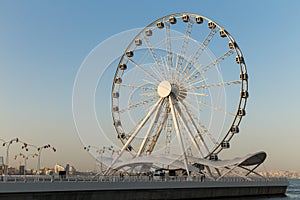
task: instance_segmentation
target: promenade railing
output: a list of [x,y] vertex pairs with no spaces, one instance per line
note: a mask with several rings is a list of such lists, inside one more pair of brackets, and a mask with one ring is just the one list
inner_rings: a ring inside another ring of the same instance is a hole
[[287,182],[287,178],[252,178],[249,180],[239,177],[224,177],[217,181],[199,176],[190,177],[184,176],[126,176],[128,175],[122,176],[105,176],[83,175],[68,175],[64,176],[54,175],[56,176],[50,175],[9,175],[5,178],[0,176],[0,184],[6,182],[11,182],[9,183],[18,182],[188,182],[186,181],[193,182],[251,182]]

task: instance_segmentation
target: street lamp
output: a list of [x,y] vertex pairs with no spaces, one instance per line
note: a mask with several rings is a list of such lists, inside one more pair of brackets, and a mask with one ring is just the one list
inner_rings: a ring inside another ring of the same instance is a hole
[[36,153],[28,155],[27,156],[22,153],[15,155],[14,159],[16,160],[18,156],[22,157],[24,160],[24,179],[26,175],[26,170],[27,162],[28,158],[32,157],[33,158],[37,157],[39,155]]
[[103,170],[103,163],[102,161],[103,155],[105,152],[107,150],[112,152],[112,154],[113,156],[114,152],[118,152],[114,150],[113,147],[114,146],[104,147],[106,146],[101,147],[103,148],[91,145],[89,145],[83,148],[85,149],[83,150],[90,151],[90,149],[96,149],[96,153],[100,154],[100,170],[102,174]]
[[38,166],[37,164],[38,175],[40,172],[40,165],[41,157],[41,153],[43,149],[52,149],[54,153],[55,151],[56,153],[56,148],[53,147],[49,144],[42,146],[37,148],[38,152]]
[[52,147],[50,144],[44,145],[39,147],[31,144],[25,143],[23,143],[22,149],[26,149],[24,150],[28,151],[28,148],[31,147],[35,148],[37,150],[38,154],[37,153],[38,158],[37,169],[37,174],[39,174],[40,168],[41,157],[41,153],[43,149],[52,149],[54,153],[55,152],[57,151],[56,148]]
[[4,142],[3,143],[2,146],[5,147],[6,147],[6,157],[5,161],[4,174],[6,176],[8,175],[8,171],[9,159],[9,151],[10,145],[14,142],[18,143],[19,142],[19,138],[14,138],[9,141],[6,141],[2,139],[0,140]]

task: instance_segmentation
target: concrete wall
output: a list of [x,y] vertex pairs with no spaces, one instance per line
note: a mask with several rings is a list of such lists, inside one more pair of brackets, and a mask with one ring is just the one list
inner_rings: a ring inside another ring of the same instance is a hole
[[[108,199],[112,200],[143,199],[149,199],[153,200],[164,199],[204,199],[222,197],[228,197],[255,196],[282,195],[285,193],[287,185],[283,183],[281,185],[279,182],[275,183],[256,184],[252,183],[250,184],[246,182],[227,184],[215,182],[199,183],[195,184],[189,183],[167,183],[159,182],[154,185],[144,185],[144,183],[124,183],[124,185],[116,185],[116,183],[108,183],[107,188],[105,189],[100,187],[97,191],[86,183],[73,183],[78,187],[82,186],[82,189],[76,188],[70,189],[70,184],[39,184],[39,186],[45,189],[40,189],[34,192],[11,192],[3,192],[3,184],[0,184],[0,199],[11,200],[23,199],[24,200],[61,200],[59,199],[68,200],[95,200]],[[25,183],[22,185],[18,185],[19,191],[24,186],[29,185]],[[8,187],[17,187],[12,182]],[[54,185],[57,191],[50,190]],[[107,189],[109,187],[114,188],[114,186],[119,188],[112,189]],[[97,186],[97,183],[89,183],[95,186]],[[136,186],[140,184],[140,188]],[[89,188],[89,190],[83,188]]]

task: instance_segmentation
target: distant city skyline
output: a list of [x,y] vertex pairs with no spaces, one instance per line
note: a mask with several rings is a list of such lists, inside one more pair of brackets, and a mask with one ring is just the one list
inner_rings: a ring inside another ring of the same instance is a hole
[[[95,159],[83,148],[88,144],[82,144],[77,132],[73,119],[72,106],[72,94],[74,82],[79,69],[84,60],[97,45],[111,36],[127,30],[144,27],[156,19],[172,13],[185,12],[196,13],[213,19],[229,31],[237,41],[245,57],[249,76],[249,86],[250,96],[247,106],[247,114],[241,125],[241,132],[231,141],[231,149],[221,154],[224,158],[237,157],[262,150],[268,153],[266,162],[260,169],[275,169],[300,171],[299,153],[300,129],[298,125],[300,109],[298,105],[299,94],[297,88],[300,84],[299,74],[300,70],[298,62],[300,41],[300,26],[298,25],[300,2],[296,1],[234,1],[184,1],[162,2],[157,0],[145,2],[135,1],[129,2],[68,1],[17,1],[1,0],[0,5],[0,86],[1,95],[0,102],[0,139],[7,141],[17,137],[30,144],[41,146],[49,144],[56,148],[57,152],[46,150],[42,152],[41,161],[41,166],[53,166],[57,163],[63,165],[70,163],[80,170],[92,170],[96,168]],[[12,166],[17,166],[21,160],[14,160],[14,155],[21,153],[34,154],[34,150],[24,151],[19,144],[15,143],[10,146],[9,159]],[[28,161],[29,167],[34,168],[38,160],[34,158]],[[5,160],[6,148],[1,145],[0,154]],[[103,86],[111,90],[112,77]],[[113,46],[106,51],[115,51]],[[109,115],[99,119],[112,118]]]

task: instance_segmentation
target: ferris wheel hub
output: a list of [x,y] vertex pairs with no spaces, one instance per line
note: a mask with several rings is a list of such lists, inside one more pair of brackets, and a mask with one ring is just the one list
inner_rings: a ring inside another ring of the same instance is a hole
[[172,87],[169,81],[162,81],[158,86],[157,91],[160,97],[164,98],[165,97],[169,96],[172,90]]

